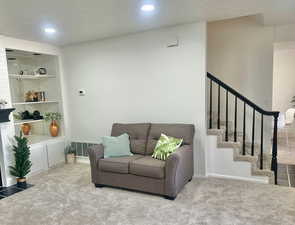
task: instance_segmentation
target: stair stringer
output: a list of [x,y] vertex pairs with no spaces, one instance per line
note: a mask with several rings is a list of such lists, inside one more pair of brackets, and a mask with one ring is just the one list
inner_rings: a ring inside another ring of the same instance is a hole
[[272,171],[267,169],[261,170],[257,167],[258,156],[242,155],[241,156],[240,151],[242,146],[240,142],[227,142],[223,141],[224,131],[223,129],[210,129],[207,133],[207,143],[208,149],[206,153],[207,167],[207,176],[213,176],[253,181],[272,184],[274,183],[274,175]]

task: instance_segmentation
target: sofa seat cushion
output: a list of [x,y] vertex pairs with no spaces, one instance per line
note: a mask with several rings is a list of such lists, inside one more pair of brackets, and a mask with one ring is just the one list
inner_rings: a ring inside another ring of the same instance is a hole
[[120,173],[124,174],[128,174],[129,172],[129,163],[130,163],[135,160],[140,158],[144,156],[141,155],[131,155],[133,156],[129,156],[117,157],[100,159],[99,162],[99,170],[107,172]]
[[165,161],[155,159],[150,156],[144,156],[144,157],[137,159],[131,162],[130,163],[130,173],[135,175],[149,177],[153,178],[162,179],[165,177]]

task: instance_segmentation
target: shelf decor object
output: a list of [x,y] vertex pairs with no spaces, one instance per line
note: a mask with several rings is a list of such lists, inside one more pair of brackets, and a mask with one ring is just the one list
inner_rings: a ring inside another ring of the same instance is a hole
[[6,109],[0,109],[0,123],[9,122],[10,122],[9,117],[10,113],[16,109],[14,108],[8,108]]
[[37,71],[37,75],[46,75],[47,73],[47,72],[46,68],[39,68]]
[[7,101],[3,99],[0,99],[0,109],[4,109],[7,104]]
[[45,118],[44,116],[45,121],[51,121],[51,123],[49,129],[50,133],[52,137],[57,137],[59,133],[59,126],[57,122],[61,120],[62,116],[60,113],[56,112],[47,112],[49,113],[45,113]]
[[22,133],[25,135],[29,135],[29,134],[31,130],[31,125],[28,123],[23,123],[21,126]]
[[25,102],[41,102],[46,100],[45,97],[45,92],[43,91],[29,91],[25,93]]

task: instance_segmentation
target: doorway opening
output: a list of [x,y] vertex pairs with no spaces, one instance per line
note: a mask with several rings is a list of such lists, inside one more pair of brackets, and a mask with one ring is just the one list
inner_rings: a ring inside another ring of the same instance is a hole
[[273,100],[272,109],[276,111],[280,111],[280,114],[278,126],[278,179],[279,184],[291,187],[295,187],[295,113],[295,46],[295,42],[274,43],[273,72]]

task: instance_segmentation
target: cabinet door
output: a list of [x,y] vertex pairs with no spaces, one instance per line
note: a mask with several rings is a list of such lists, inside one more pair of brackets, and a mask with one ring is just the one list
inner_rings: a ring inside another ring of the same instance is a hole
[[30,158],[30,159],[32,163],[31,171],[29,175],[31,176],[47,169],[47,157],[45,145],[41,144],[35,144],[30,147],[30,153],[31,151]]
[[60,163],[65,162],[64,150],[65,146],[65,141],[63,140],[58,140],[50,142],[47,145],[48,164],[49,167],[51,167]]

